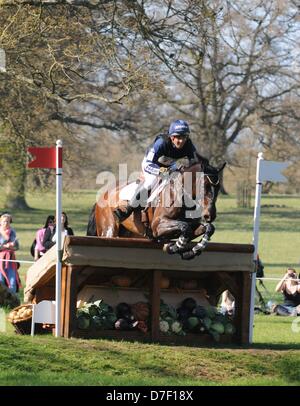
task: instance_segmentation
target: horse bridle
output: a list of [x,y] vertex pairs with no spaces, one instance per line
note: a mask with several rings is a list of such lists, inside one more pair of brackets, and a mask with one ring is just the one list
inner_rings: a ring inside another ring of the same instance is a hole
[[[191,194],[186,191],[184,187],[183,188],[183,199],[185,200],[184,196],[186,196],[190,202],[194,202],[194,206],[197,210],[198,207],[201,211],[202,213],[201,206]],[[208,176],[211,175],[204,172],[199,172],[202,173],[203,173],[204,176],[206,176],[211,186],[212,185],[214,187],[219,185],[220,181],[219,179],[215,182]],[[212,192],[212,197],[210,198],[208,198],[211,204],[213,202],[214,198],[214,192]],[[183,208],[184,207],[187,209],[186,205],[183,204]]]
[[220,182],[219,175],[218,178],[217,182],[214,183],[209,176],[209,174],[204,173],[205,177],[206,175],[211,185],[215,186],[219,185]]

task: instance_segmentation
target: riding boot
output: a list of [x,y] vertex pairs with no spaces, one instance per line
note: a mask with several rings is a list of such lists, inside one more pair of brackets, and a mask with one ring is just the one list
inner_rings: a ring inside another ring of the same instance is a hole
[[[122,222],[128,218],[133,212],[139,208],[139,206],[143,206],[144,207],[146,205],[147,199],[148,190],[143,186],[143,181],[138,187],[130,201],[128,203],[127,207],[123,210],[122,211],[119,207],[114,210],[114,214],[117,218],[119,222]],[[143,200],[140,200],[142,196]]]

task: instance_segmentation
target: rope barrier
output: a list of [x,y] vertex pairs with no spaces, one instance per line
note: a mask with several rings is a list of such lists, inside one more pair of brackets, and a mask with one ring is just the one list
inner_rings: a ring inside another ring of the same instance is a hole
[[14,262],[22,264],[20,263],[25,263],[32,264],[36,262],[34,261],[18,260],[10,260],[0,259],[0,261],[5,262]]
[[[283,279],[281,278],[272,278],[264,277],[255,278],[258,280],[268,280],[279,281]],[[299,282],[300,280],[300,279],[293,278],[293,280]],[[287,278],[286,280],[288,280]]]

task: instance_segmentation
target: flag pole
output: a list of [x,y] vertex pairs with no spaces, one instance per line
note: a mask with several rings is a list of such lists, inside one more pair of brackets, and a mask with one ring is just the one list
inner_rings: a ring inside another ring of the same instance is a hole
[[256,276],[258,248],[259,233],[260,219],[261,195],[262,191],[262,187],[261,172],[260,170],[262,161],[264,160],[263,156],[263,152],[258,153],[256,173],[256,188],[255,199],[254,216],[253,237],[252,242],[254,246],[253,260],[254,264],[254,271],[251,275],[251,291],[250,306],[249,329],[249,342],[252,343],[253,341],[253,334],[254,312],[255,300],[256,280]]
[[62,209],[62,141],[57,139],[56,144],[56,250],[57,248],[56,257],[56,266],[55,295],[56,300],[55,315],[55,337],[61,336],[61,274],[62,262],[61,264],[62,256],[62,229],[61,225]]

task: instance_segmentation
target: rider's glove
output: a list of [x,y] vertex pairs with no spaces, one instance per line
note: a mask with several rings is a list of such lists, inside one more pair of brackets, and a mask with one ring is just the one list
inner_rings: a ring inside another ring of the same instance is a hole
[[159,172],[161,174],[166,174],[168,172],[168,168],[166,167],[160,167]]

